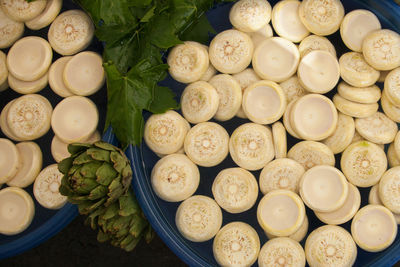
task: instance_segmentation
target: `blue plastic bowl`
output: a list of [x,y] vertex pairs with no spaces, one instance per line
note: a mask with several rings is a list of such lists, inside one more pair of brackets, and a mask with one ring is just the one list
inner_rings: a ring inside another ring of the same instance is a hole
[[[159,158],[144,144],[140,147],[129,147],[127,153],[132,162],[134,174],[133,184],[137,197],[145,214],[158,234],[174,253],[190,266],[216,266],[212,251],[212,241],[197,243],[186,240],[178,231],[175,225],[175,213],[179,203],[168,203],[158,198],[151,189],[150,176],[152,168]],[[400,32],[400,7],[391,0],[342,0],[346,12],[356,9],[369,9],[378,16],[384,28],[388,28]],[[369,253],[359,249],[358,256],[355,266],[392,266],[400,257],[400,235],[398,235],[394,243],[387,249],[378,253]],[[236,166],[229,156],[222,164],[213,168],[200,168],[201,180],[199,187],[195,194],[207,195],[212,197],[211,185],[218,172],[223,169]],[[246,222],[255,227],[260,237],[262,245],[268,240],[256,221],[256,205],[250,210],[240,214],[229,214],[223,210],[223,225],[236,220]],[[208,17],[217,32],[231,28],[228,17],[229,10],[232,4],[225,4],[217,6],[208,12]],[[169,76],[162,84],[174,89],[175,92],[179,97],[185,86],[176,82]],[[348,50],[340,40],[340,35],[337,33],[329,37],[335,45],[339,55]],[[231,133],[238,126],[246,121],[237,118],[221,124]],[[310,220],[310,232],[322,224],[310,210],[306,210]],[[366,205],[369,189],[360,189],[362,196],[362,205]],[[289,138],[289,147],[294,144],[295,140]],[[350,222],[343,225],[349,231]],[[253,172],[258,178],[259,172]],[[259,192],[259,199],[263,196]],[[275,4],[275,0],[270,3]]]
[[[51,210],[43,208],[34,199],[35,205],[35,216],[30,226],[20,234],[11,236],[0,235],[0,260],[6,258],[14,256],[32,248],[40,244],[55,235],[65,227],[78,215],[78,211],[75,205],[67,204],[60,210]],[[43,152],[43,167],[55,163],[51,155],[50,148],[50,144],[54,134],[51,129],[46,135],[36,140]],[[97,93],[89,97],[95,102],[99,109],[100,118],[99,125],[99,131],[102,131],[105,119],[107,102],[106,91],[105,87]],[[21,95],[9,89],[0,93],[0,110],[11,100]],[[45,96],[52,103],[53,107],[63,99],[58,96],[48,87],[39,93]],[[25,36],[29,36],[33,35],[47,38],[48,27],[38,31],[25,30]],[[95,51],[101,54],[103,49],[101,42],[94,41],[87,50]],[[64,0],[62,12],[67,10],[80,8],[70,0]],[[106,141],[111,140],[111,131],[102,137]],[[33,185],[25,189],[33,196],[32,189]],[[54,53],[53,58],[55,60],[60,56]],[[0,138],[6,137],[0,131]]]

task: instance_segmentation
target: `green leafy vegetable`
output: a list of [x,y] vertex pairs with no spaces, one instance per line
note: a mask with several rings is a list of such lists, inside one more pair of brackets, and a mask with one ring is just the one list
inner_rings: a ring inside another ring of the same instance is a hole
[[128,24],[136,20],[135,16],[130,10],[130,8],[140,7],[144,7],[150,4],[152,0],[121,0],[115,1],[111,0],[107,1],[101,0],[80,0],[76,2],[78,2],[83,8],[89,12],[93,20],[98,24],[101,20],[106,25],[117,24],[121,25]]
[[214,29],[210,24],[205,14],[203,14],[199,19],[197,24],[192,25],[181,35],[181,39],[184,41],[188,41],[195,40],[202,43],[207,43],[209,39],[209,35],[210,33],[214,34],[216,33]]
[[106,127],[111,125],[122,146],[126,148],[129,144],[138,145],[142,142],[144,121],[142,115],[143,109],[155,113],[161,113],[167,110],[179,108],[173,93],[169,88],[159,86],[158,83],[166,77],[168,68],[164,63],[162,59],[163,54],[170,48],[180,43],[184,40],[193,40],[207,43],[209,32],[214,32],[205,15],[206,11],[213,6],[214,0],[80,0],[76,0],[91,16],[96,26],[96,36],[105,43],[104,57],[105,69],[107,76],[108,98],[108,109],[106,121]]

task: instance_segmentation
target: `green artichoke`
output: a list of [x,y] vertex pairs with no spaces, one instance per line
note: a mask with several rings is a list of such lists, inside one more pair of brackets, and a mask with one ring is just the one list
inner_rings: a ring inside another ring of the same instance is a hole
[[98,234],[97,238],[99,242],[103,242],[110,241],[112,245],[119,247],[127,251],[133,250],[141,239],[143,237],[148,242],[150,242],[154,236],[154,232],[141,211],[131,189],[126,194],[120,197],[119,200],[106,207],[102,207],[91,214],[87,217],[86,223],[91,225],[92,229],[98,229]]
[[82,144],[78,143],[67,146],[72,157],[63,160],[58,165],[60,172],[64,174],[59,190],[62,195],[67,196],[70,203],[77,204],[80,213],[88,216],[86,221],[94,230],[98,229],[98,236],[97,238],[99,242],[111,241],[112,245],[120,247],[128,251],[133,250],[142,237],[149,243],[153,237],[154,232],[144,216],[130,187],[132,176],[132,172],[129,161],[123,152],[116,147],[104,142],[97,142],[93,144]]
[[69,201],[74,204],[78,204],[79,212],[86,215],[91,213],[102,206],[108,207],[128,191],[132,177],[132,172],[129,161],[123,152],[116,147],[102,141],[91,144],[82,144],[78,143],[69,145],[68,147],[71,157],[65,159],[58,164],[60,172],[64,174],[59,191],[62,195],[67,196]]

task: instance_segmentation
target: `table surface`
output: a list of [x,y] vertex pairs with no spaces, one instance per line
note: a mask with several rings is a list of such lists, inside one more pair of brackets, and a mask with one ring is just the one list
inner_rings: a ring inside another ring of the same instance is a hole
[[99,243],[96,239],[96,232],[92,230],[89,226],[84,225],[84,216],[78,216],[73,222],[54,237],[37,247],[20,255],[0,261],[0,267],[5,266],[9,267],[14,266],[35,266],[48,267],[79,266],[130,266],[128,267],[145,266],[181,267],[186,266],[157,236],[149,245],[143,241],[139,243],[135,250],[131,252],[126,252],[107,243]]
[[[96,232],[91,230],[89,226],[84,225],[84,220],[83,216],[78,216],[71,224],[51,239],[37,247],[20,255],[0,261],[0,267],[25,266],[39,266],[44,267],[49,266],[53,267],[74,266],[83,266],[87,267],[94,266],[108,266],[151,267],[155,266],[170,267],[182,267],[186,266],[157,236],[149,245],[142,241],[133,252],[126,252],[107,243],[98,243],[96,239]],[[400,262],[395,265],[395,267],[400,267]]]

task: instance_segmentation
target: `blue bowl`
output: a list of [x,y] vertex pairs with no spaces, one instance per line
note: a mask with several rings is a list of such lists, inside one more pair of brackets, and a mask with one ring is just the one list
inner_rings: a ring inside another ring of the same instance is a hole
[[[178,231],[175,224],[175,213],[179,203],[169,203],[158,198],[151,188],[150,175],[152,168],[159,158],[144,144],[139,147],[130,147],[127,152],[129,158],[131,159],[134,173],[133,186],[139,202],[145,214],[158,234],[174,253],[190,266],[217,266],[212,251],[212,241],[197,243],[186,240]],[[370,10],[376,14],[382,23],[383,28],[388,28],[400,32],[400,7],[391,0],[376,1],[372,0],[344,0],[343,2],[346,12],[361,8]],[[358,257],[354,266],[391,266],[400,259],[400,236],[398,235],[394,243],[387,249],[378,253],[371,253],[358,249]],[[211,187],[213,180],[221,169],[237,166],[229,157],[218,166],[211,168],[200,168],[201,180],[199,187],[195,194],[212,196]],[[232,27],[229,22],[228,15],[232,4],[222,4],[215,7],[207,13],[209,20],[217,32],[223,31]],[[241,221],[249,223],[258,231],[262,245],[268,240],[263,231],[257,223],[255,205],[251,210],[240,214],[231,214],[223,211],[223,225],[233,221]],[[339,56],[348,51],[341,39],[338,32],[329,37],[335,46]],[[175,93],[180,96],[185,86],[175,81],[168,76],[161,84],[174,89]],[[231,134],[235,128],[248,121],[236,118],[230,121],[221,123]],[[323,225],[315,216],[313,212],[307,209],[307,214],[310,220],[309,233],[316,228]],[[361,188],[362,206],[367,204],[369,189]],[[292,146],[297,140],[288,136],[288,146]],[[350,231],[350,223],[340,225]],[[260,172],[253,172],[257,178]],[[336,157],[336,162],[340,162],[340,158]],[[270,1],[272,5],[278,1]],[[262,196],[260,192],[258,201]]]
[[[17,235],[11,236],[0,235],[0,259],[7,258],[19,254],[40,244],[56,234],[65,227],[78,215],[78,211],[75,205],[67,204],[60,210],[51,210],[43,208],[34,199],[35,205],[35,216],[30,226],[23,232]],[[51,129],[46,135],[36,140],[43,152],[43,167],[55,163],[52,157],[50,149],[50,144],[54,134]],[[107,100],[106,93],[106,88],[104,87],[97,93],[90,97],[98,106],[100,118],[98,129],[101,133],[105,120]],[[0,110],[11,100],[21,96],[21,95],[9,89],[0,93]],[[54,93],[48,85],[46,88],[38,93],[47,98],[51,103],[53,107],[63,99]],[[40,36],[47,39],[48,27],[38,31],[25,30],[25,36]],[[99,41],[94,41],[87,50],[94,51],[102,54],[103,46]],[[67,10],[80,8],[70,0],[64,0],[62,12]],[[103,136],[104,141],[111,141],[111,132]],[[33,186],[29,186],[26,190],[32,196]],[[53,60],[55,60],[60,56],[54,53]],[[0,132],[0,138],[5,138],[5,136]]]
[[[134,174],[133,184],[137,198],[145,214],[158,234],[174,253],[190,266],[217,266],[212,251],[212,240],[201,243],[196,243],[186,240],[178,231],[175,224],[175,213],[180,203],[169,203],[158,198],[153,191],[150,182],[150,175],[152,168],[159,158],[144,144],[139,147],[129,147],[127,153],[132,162]],[[391,0],[342,0],[346,12],[356,9],[368,9],[375,13],[381,21],[383,28],[388,28],[400,32],[400,7]],[[398,235],[394,243],[387,249],[378,253],[369,253],[359,249],[355,266],[391,266],[400,259],[400,235]],[[229,156],[220,165],[212,168],[204,168],[200,167],[201,179],[199,187],[195,194],[212,196],[211,189],[212,182],[220,170],[236,166]],[[249,223],[257,230],[262,245],[268,240],[257,222],[256,215],[257,204],[252,209],[240,214],[231,214],[223,211],[223,225],[233,221],[241,221]],[[232,4],[221,4],[210,10],[207,14],[210,21],[217,33],[232,27],[229,22],[228,15]],[[185,86],[168,77],[161,84],[174,89],[175,93],[180,96]],[[341,41],[339,32],[329,37],[336,47],[339,56],[343,53],[349,51]],[[235,128],[248,121],[236,118],[230,121],[221,123],[231,134]],[[310,222],[309,233],[316,228],[323,225],[315,216],[313,212],[307,209]],[[360,188],[363,206],[367,204],[369,189]],[[297,140],[288,136],[288,144],[290,148]],[[343,227],[350,231],[350,223],[345,223]],[[253,172],[254,176],[259,177],[259,172]],[[259,192],[258,200],[263,196]],[[270,1],[272,5],[278,1]],[[336,157],[337,162],[340,162],[340,158]]]

